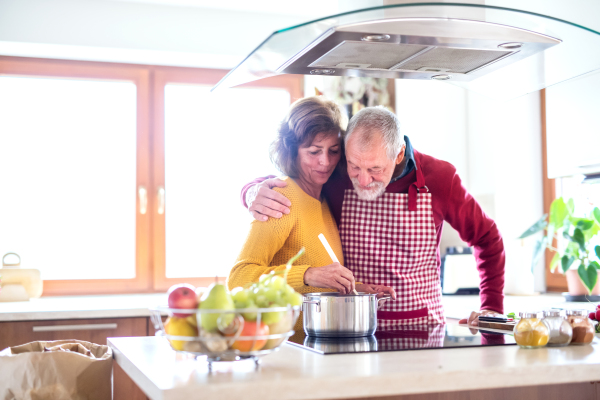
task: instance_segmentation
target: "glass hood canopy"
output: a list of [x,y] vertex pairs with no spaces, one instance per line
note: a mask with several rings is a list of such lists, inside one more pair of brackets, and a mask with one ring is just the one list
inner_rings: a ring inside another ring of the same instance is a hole
[[600,22],[562,19],[575,9],[581,14],[591,13],[599,16],[600,7],[595,0],[569,2],[548,0],[522,0],[516,3],[520,9],[499,6],[510,2],[501,0],[484,4],[462,3],[410,3],[386,5],[354,10],[283,29],[273,33],[215,86],[213,90],[239,85],[275,75],[292,74],[367,77],[432,80],[442,81],[498,99],[512,99],[596,70],[600,69]]

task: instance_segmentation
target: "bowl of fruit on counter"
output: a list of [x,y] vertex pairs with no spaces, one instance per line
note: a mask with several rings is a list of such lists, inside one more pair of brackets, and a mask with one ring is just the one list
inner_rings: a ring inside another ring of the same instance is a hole
[[[259,357],[277,350],[294,333],[293,328],[299,315],[303,297],[286,282],[287,270],[264,275],[256,282],[243,287],[237,287],[230,291],[223,284],[216,282],[207,288],[196,288],[187,284],[173,285],[168,292],[168,305],[150,309],[152,322],[157,330],[157,335],[165,336],[173,350],[200,356],[208,356],[207,361],[233,361],[251,358],[257,361]],[[164,322],[162,316],[169,316]]]

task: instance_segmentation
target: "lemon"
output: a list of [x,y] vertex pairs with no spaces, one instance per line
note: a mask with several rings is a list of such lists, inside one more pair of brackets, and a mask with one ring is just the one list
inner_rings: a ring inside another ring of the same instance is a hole
[[193,327],[197,327],[198,326],[196,314],[191,314],[193,315],[190,315],[185,318],[188,323]]
[[[179,336],[187,336],[192,337],[197,336],[197,329],[189,324],[186,318],[170,317],[165,323],[165,331],[168,335]],[[181,340],[169,340],[173,349],[181,351],[184,347],[185,341]]]

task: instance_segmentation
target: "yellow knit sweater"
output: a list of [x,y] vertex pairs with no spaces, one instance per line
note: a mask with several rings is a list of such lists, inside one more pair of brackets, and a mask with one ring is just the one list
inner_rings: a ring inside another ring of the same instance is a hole
[[[260,276],[274,270],[285,270],[285,263],[304,246],[306,251],[293,265],[288,275],[288,283],[300,293],[335,291],[334,290],[312,287],[304,284],[304,272],[311,267],[320,267],[328,265],[333,262],[318,237],[319,233],[323,233],[342,265],[344,263],[341,243],[336,223],[326,202],[317,200],[306,193],[289,176],[282,179],[289,184],[284,188],[274,188],[291,201],[290,214],[285,214],[279,219],[269,218],[267,222],[252,221],[246,240],[228,277],[227,284],[230,290],[236,287],[245,285],[252,282],[257,282]],[[302,329],[301,317],[296,326],[296,330]]]

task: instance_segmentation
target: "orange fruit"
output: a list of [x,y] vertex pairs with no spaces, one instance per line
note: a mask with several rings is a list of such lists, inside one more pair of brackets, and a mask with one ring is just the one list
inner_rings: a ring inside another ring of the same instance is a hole
[[[257,327],[256,321],[245,321],[242,330],[241,334],[238,336],[245,337],[265,336],[269,335],[269,327],[265,324],[261,322]],[[258,351],[264,347],[268,339],[261,339],[257,338],[256,340],[237,340],[233,343],[232,348],[242,352]],[[234,336],[233,334],[228,336]]]

